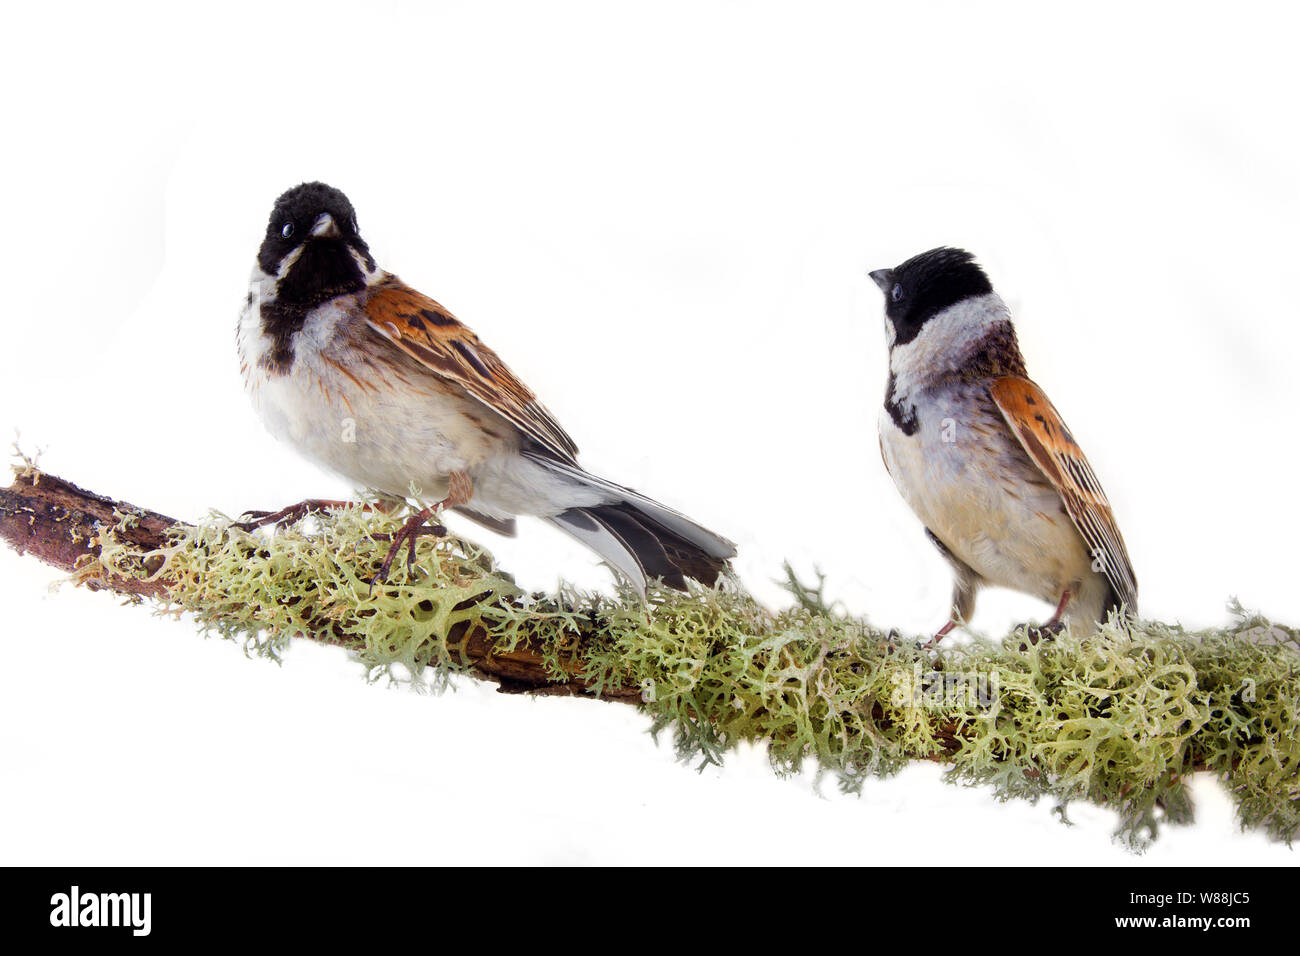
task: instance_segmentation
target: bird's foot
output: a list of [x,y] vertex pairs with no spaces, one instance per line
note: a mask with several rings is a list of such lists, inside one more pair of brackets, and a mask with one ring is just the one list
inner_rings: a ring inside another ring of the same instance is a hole
[[1026,651],[1031,646],[1035,646],[1041,642],[1052,640],[1064,630],[1066,626],[1064,622],[1058,619],[1053,619],[1041,625],[1027,625],[1025,629],[1026,640],[1019,645],[1019,651]]
[[395,534],[378,534],[371,536],[377,540],[391,540],[391,545],[379,570],[370,583],[370,593],[373,594],[374,587],[386,579],[396,556],[404,544],[408,550],[406,563],[408,575],[413,571],[416,553],[416,542],[421,535],[433,535],[439,537],[446,535],[447,529],[441,524],[427,525],[428,520],[433,516],[434,508],[425,508],[411,516]]
[[234,523],[233,526],[247,532],[251,532],[257,528],[284,523],[289,524],[299,522],[310,513],[331,509],[340,509],[348,506],[350,502],[342,500],[326,499],[307,499],[277,511],[247,511],[243,513],[250,520]]
[[1053,639],[1064,630],[1066,626],[1063,620],[1064,611],[1074,594],[1073,589],[1067,588],[1062,594],[1052,617],[1045,623],[1041,625],[1027,625],[1026,630],[1027,644],[1022,643],[1019,649],[1024,652],[1029,646],[1036,645],[1042,641]]

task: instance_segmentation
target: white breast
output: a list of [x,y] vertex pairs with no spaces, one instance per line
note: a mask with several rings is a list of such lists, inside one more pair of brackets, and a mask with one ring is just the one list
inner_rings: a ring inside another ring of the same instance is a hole
[[[428,374],[412,374],[412,368],[404,368],[406,382],[394,382],[390,362],[349,346],[346,333],[359,323],[355,297],[344,297],[314,310],[291,340],[294,361],[286,375],[271,370],[266,362],[274,343],[261,329],[259,292],[273,287],[273,281],[255,269],[251,297],[240,319],[237,336],[243,377],[254,406],[270,432],[318,464],[345,477],[358,486],[406,497],[413,483],[426,501],[445,497],[449,473],[477,468],[495,457],[512,454],[513,432],[506,428],[486,432],[479,423],[493,417],[482,406]],[[391,362],[407,362],[395,349],[389,355]]]
[[917,392],[911,396],[918,427],[912,436],[897,428],[886,409],[880,419],[881,446],[886,466],[907,503],[926,526],[959,558],[989,583],[1024,591],[1055,604],[1066,587],[1091,577],[1087,552],[1059,497],[1019,447],[994,406],[977,385],[958,385],[931,392]]

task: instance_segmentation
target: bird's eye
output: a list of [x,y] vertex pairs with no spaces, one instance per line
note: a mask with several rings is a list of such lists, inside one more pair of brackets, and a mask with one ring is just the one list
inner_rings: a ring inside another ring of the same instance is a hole
[[294,234],[294,227],[292,222],[286,222],[283,226],[281,232],[282,237],[289,238]]
[[901,301],[904,295],[904,292],[901,284],[896,284],[892,287],[891,296],[892,301],[897,302]]

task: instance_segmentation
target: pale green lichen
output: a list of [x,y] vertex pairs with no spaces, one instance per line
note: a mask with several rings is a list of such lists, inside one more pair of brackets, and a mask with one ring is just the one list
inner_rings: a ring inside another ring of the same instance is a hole
[[564,591],[555,596],[524,595],[482,549],[455,537],[421,539],[413,575],[399,558],[387,583],[371,590],[372,579],[399,519],[352,507],[270,534],[240,532],[223,519],[173,529],[169,547],[146,558],[105,529],[99,565],[115,573],[162,576],[176,607],[191,611],[205,630],[242,642],[247,652],[276,658],[295,634],[340,644],[354,651],[371,675],[438,685],[465,666],[461,643],[465,629],[485,628],[502,654],[526,642],[541,653],[551,676],[562,683],[579,674],[595,693],[636,688],[658,732],[669,731],[682,758],[716,763],[738,741],[765,742],[774,768],[789,774],[811,759],[850,790],[919,758],[942,761],[954,783],[991,784],[1000,796],[1090,801],[1119,811],[1123,838],[1138,847],[1153,839],[1159,824],[1191,819],[1186,779],[1197,768],[1215,773],[1236,799],[1241,822],[1290,842],[1300,827],[1300,633],[1233,608],[1230,628],[1192,633],[1156,622],[1110,623],[1093,637],[1030,642],[1021,628],[1003,640],[947,646],[937,655],[826,604],[820,584],[808,588],[789,576],[795,607],[772,613],[731,583],[714,590],[653,591],[648,605],[626,592],[614,598]]

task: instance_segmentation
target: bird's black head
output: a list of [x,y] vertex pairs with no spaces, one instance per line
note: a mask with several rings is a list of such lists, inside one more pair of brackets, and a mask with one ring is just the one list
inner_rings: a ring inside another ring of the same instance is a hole
[[355,211],[344,193],[322,182],[301,184],[283,193],[275,203],[258,256],[258,264],[266,274],[276,276],[287,259],[292,261],[276,287],[279,301],[314,305],[334,296],[361,289],[365,283],[358,257],[373,271],[375,267],[367,245],[359,235]]
[[917,255],[894,268],[874,271],[869,274],[886,296],[886,315],[893,324],[895,333],[894,346],[903,345],[915,338],[928,320],[945,309],[968,298],[987,294],[993,291],[988,278],[969,252],[954,248],[940,247]]

